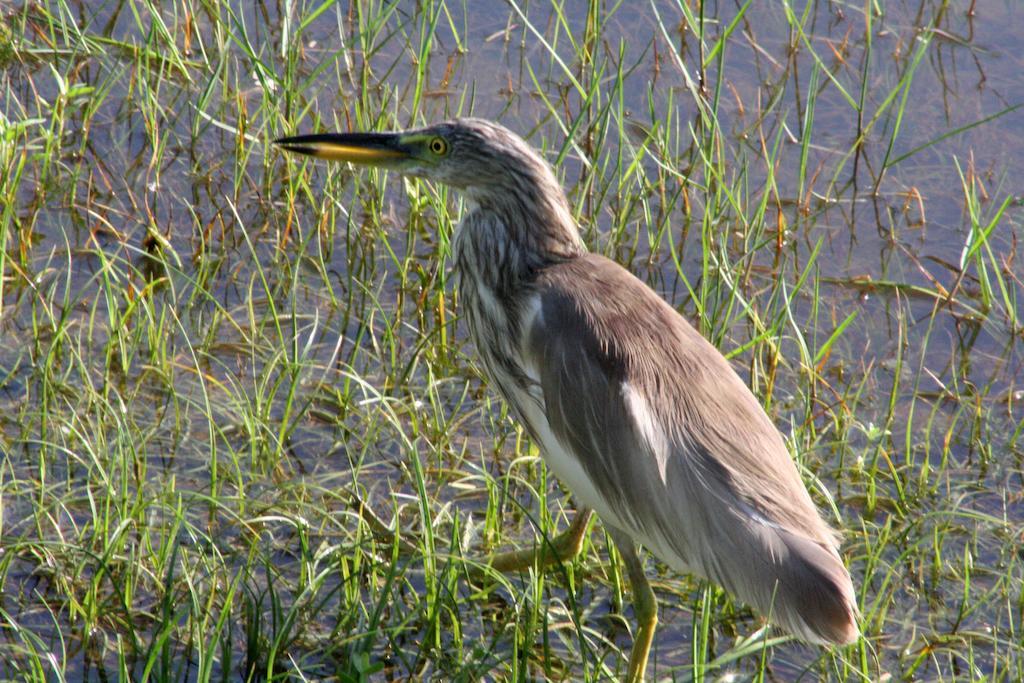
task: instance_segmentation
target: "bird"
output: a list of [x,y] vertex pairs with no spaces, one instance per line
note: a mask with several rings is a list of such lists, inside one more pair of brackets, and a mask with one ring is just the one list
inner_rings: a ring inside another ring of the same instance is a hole
[[551,165],[527,142],[501,124],[478,118],[459,118],[408,131],[305,134],[277,139],[274,144],[293,154],[380,168],[450,186],[463,195],[463,214],[452,239],[452,267],[459,304],[486,376],[539,449],[544,461],[576,500],[576,514],[566,531],[537,548],[501,553],[488,558],[489,565],[502,572],[566,561],[579,552],[595,512],[621,555],[628,577],[637,621],[625,681],[644,681],[659,612],[638,548],[643,547],[674,570],[713,581],[800,640],[819,645],[846,645],[859,639],[859,614],[853,581],[839,554],[840,536],[815,507],[778,429],[727,359],[672,306],[622,265],[586,249],[566,196]]

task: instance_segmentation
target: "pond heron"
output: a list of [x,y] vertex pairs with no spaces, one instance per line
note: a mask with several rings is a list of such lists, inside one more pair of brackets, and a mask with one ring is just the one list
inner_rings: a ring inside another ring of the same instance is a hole
[[461,308],[488,378],[540,449],[548,466],[576,497],[578,512],[569,528],[542,548],[499,554],[487,560],[500,571],[562,561],[578,553],[592,513],[596,511],[622,556],[631,586],[637,624],[626,680],[642,681],[657,621],[657,604],[636,549],[641,544],[673,569],[711,579],[797,637],[817,644],[848,644],[859,638],[855,589],[838,552],[839,537],[816,510],[779,433],[754,396],[720,352],[649,287],[617,263],[586,250],[563,191],[548,163],[526,142],[503,126],[481,119],[459,119],[408,132],[300,135],[275,141],[284,150],[318,158],[379,167],[452,186],[465,197],[465,212],[453,239],[454,271]]

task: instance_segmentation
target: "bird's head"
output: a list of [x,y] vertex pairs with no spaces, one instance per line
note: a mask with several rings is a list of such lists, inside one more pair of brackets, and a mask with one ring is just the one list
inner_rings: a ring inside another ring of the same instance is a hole
[[502,126],[481,119],[457,119],[410,131],[386,133],[330,133],[294,136],[279,139],[274,142],[289,152],[325,159],[383,168],[409,176],[419,177],[449,185],[473,195],[521,190],[528,186],[557,184],[548,164],[521,138]]
[[282,138],[274,142],[287,151],[319,158],[383,168],[449,185],[461,191],[478,209],[498,215],[519,249],[529,250],[546,259],[569,257],[585,250],[563,192],[549,164],[520,137],[500,125],[482,119],[457,119],[410,131],[387,133],[327,133]]

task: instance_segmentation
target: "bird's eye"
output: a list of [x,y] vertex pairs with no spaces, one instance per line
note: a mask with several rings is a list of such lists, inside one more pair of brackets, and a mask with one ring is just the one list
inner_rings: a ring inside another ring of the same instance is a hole
[[447,155],[448,149],[448,144],[442,137],[435,137],[430,141],[429,146],[430,151],[439,156]]

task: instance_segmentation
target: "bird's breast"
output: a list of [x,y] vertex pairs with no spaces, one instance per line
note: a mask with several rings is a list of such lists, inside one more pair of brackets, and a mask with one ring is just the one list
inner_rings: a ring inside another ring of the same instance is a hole
[[467,324],[470,338],[473,342],[484,367],[487,378],[503,397],[516,407],[514,389],[528,390],[530,382],[523,365],[522,332],[522,323],[518,302],[504,298],[480,279],[460,273],[458,277],[459,297],[463,318]]
[[468,212],[458,226],[453,243],[455,279],[461,311],[489,380],[508,401],[513,403],[512,388],[529,384],[523,369],[522,346],[525,314],[530,306],[531,294],[520,269],[520,252],[502,218],[494,213],[478,208]]

